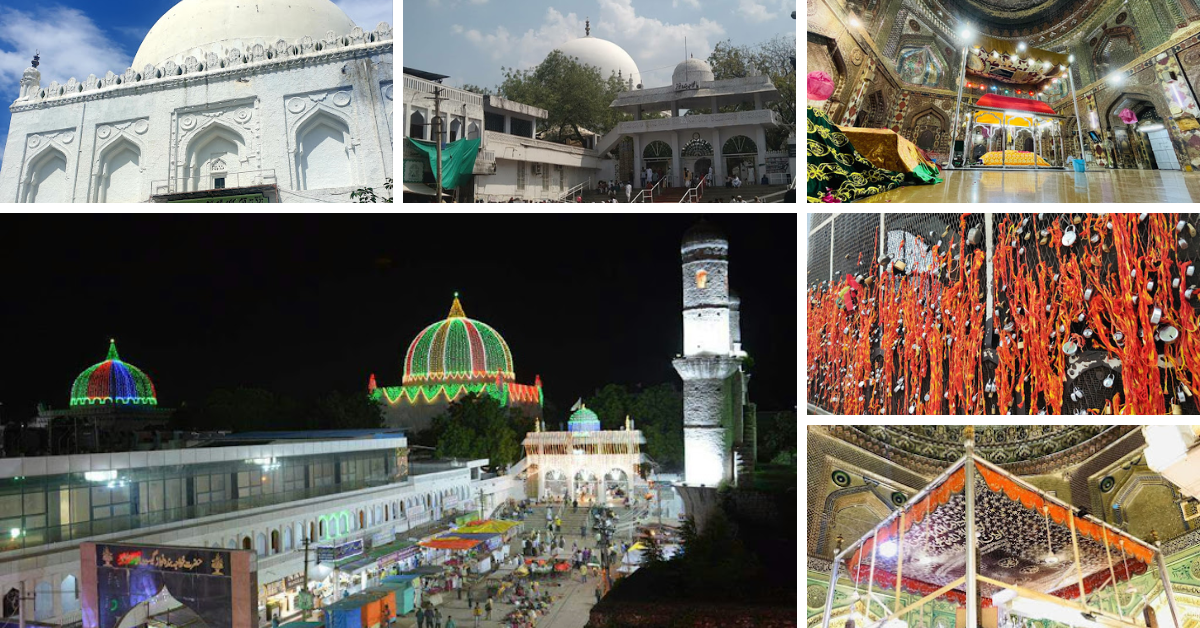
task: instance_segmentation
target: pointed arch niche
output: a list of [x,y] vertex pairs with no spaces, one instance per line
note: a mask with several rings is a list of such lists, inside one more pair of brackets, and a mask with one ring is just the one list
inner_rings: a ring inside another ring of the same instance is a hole
[[185,191],[215,189],[221,187],[236,187],[237,175],[243,159],[247,154],[246,141],[240,133],[222,124],[214,122],[194,136],[188,144],[185,163],[184,181]]
[[96,173],[95,202],[138,202],[146,200],[143,178],[144,169],[141,164],[141,148],[128,138],[122,137],[107,145],[101,152]]
[[299,189],[306,190],[346,187],[354,184],[354,144],[348,123],[337,115],[323,108],[317,108],[297,126],[295,164]]
[[44,203],[71,202],[71,186],[67,172],[67,157],[59,149],[51,147],[44,150],[30,161],[24,183],[25,191],[21,202],[30,203]]

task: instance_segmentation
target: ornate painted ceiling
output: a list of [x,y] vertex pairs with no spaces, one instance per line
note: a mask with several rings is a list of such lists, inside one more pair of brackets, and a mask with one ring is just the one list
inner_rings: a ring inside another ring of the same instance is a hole
[[954,0],[940,2],[961,18],[980,24],[994,27],[1015,28],[1039,26],[1053,19],[1077,2],[1077,0]]
[[[1132,426],[1078,425],[1074,426],[1008,425],[976,426],[976,451],[978,455],[1014,473],[1028,475],[1061,471],[1064,467],[1082,462],[1137,428]],[[929,426],[830,426],[831,435],[920,473],[937,473],[964,455],[962,425],[933,425]]]

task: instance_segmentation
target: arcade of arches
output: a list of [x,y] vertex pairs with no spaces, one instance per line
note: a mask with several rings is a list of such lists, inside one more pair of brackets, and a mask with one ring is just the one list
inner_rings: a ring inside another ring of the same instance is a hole
[[[1200,168],[1200,108],[1194,86],[1200,85],[1200,0],[807,0],[807,72],[824,72],[832,81],[832,94],[825,100],[809,100],[808,105],[824,111],[832,125],[893,130],[925,151],[940,166],[949,160],[958,89],[963,82],[963,106],[989,93],[1030,99],[1030,88],[1061,117],[1045,127],[998,135],[976,129],[971,146],[973,164],[984,151],[1034,150],[1052,165],[1071,171],[1067,158],[1083,156],[1088,171],[1117,170],[1159,171],[1164,180],[1190,181],[1191,172]],[[1068,78],[1038,81],[1037,72],[1008,72],[970,55],[964,81],[960,81],[965,42],[983,40],[1012,48],[1012,59],[1021,60],[1021,51],[1045,51],[1071,58]],[[1074,85],[1082,127],[1079,133],[1069,79]],[[961,143],[966,133],[966,112],[956,135]],[[959,162],[963,148],[957,146],[955,160]]]

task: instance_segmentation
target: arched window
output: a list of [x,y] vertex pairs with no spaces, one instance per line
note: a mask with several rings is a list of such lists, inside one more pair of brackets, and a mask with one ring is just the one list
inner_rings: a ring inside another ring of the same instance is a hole
[[271,530],[270,546],[271,554],[276,554],[282,551],[281,543],[280,534],[278,530]]
[[244,536],[242,542],[242,549],[247,550],[252,549],[252,539],[248,536]]
[[142,184],[142,170],[140,162],[140,150],[136,145],[126,139],[121,139],[105,148],[99,161],[99,178],[96,193],[96,202],[138,202],[146,200]]
[[326,538],[326,522],[323,517],[320,521],[320,528],[319,539],[323,539]]
[[47,203],[70,202],[71,185],[67,173],[67,161],[65,155],[56,149],[50,149],[34,160],[31,164],[26,180],[25,203]]
[[325,112],[316,113],[297,130],[297,174],[301,189],[307,190],[344,187],[354,184],[351,165],[352,141],[347,123],[338,118]]
[[643,158],[656,160],[667,159],[672,157],[673,152],[670,146],[666,142],[656,140],[649,143],[643,150]]
[[192,139],[187,148],[185,189],[191,191],[237,187],[242,183],[250,183],[240,181],[237,174],[241,167],[241,157],[246,153],[246,144],[244,139],[238,132],[219,124],[213,124]]
[[63,614],[80,610],[79,601],[77,580],[74,575],[69,574],[63,578],[59,586],[60,602]]
[[267,538],[265,534],[261,532],[258,532],[255,538],[255,551],[261,556],[267,555]]
[[468,127],[467,135],[467,139],[479,139],[480,135],[478,123],[471,122]]
[[723,155],[748,154],[757,154],[757,147],[755,142],[746,136],[738,135],[727,140],[723,146]]
[[697,288],[701,289],[705,289],[707,284],[708,274],[706,270],[699,270],[696,274],[696,284]]
[[456,141],[461,135],[462,123],[457,119],[451,122],[450,129],[450,134],[449,141],[452,142]]
[[425,119],[419,111],[414,111],[410,117],[409,125],[410,127],[408,136],[419,139],[427,139]]
[[46,620],[53,616],[53,585],[48,581],[42,580],[36,585],[35,594],[35,620]]
[[283,529],[283,551],[288,552],[292,551],[293,547],[293,537],[291,525]]

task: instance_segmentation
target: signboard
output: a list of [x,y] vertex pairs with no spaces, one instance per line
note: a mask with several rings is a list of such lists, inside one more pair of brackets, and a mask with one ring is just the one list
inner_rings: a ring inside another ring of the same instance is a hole
[[297,597],[297,607],[302,610],[313,610],[314,603],[313,605],[314,595],[306,590],[302,590]]
[[394,530],[388,530],[384,531],[378,532],[372,536],[372,547],[377,547],[385,545],[394,541],[395,539],[395,534]]
[[403,182],[408,182],[421,183],[424,179],[425,166],[429,163],[427,159],[409,159],[405,158],[403,162]]
[[337,546],[319,546],[317,549],[317,562],[331,562],[358,555],[363,553],[363,542],[361,539]]
[[258,619],[251,613],[236,613],[234,609],[257,609],[259,588],[257,583],[256,560],[254,551],[187,547],[84,542],[80,546],[81,586],[80,591],[83,608],[95,610],[83,613],[83,628],[116,628],[136,606],[148,604],[164,589],[196,615],[210,628],[256,628]]
[[300,588],[303,584],[304,577],[303,573],[295,573],[284,578],[267,584],[262,587],[262,593],[263,597],[270,597],[284,593],[288,591]]
[[261,194],[235,195],[231,196],[213,197],[168,201],[170,203],[268,203],[269,201],[265,195]]
[[675,83],[675,91],[691,90],[698,89],[698,81],[693,81],[690,83]]

